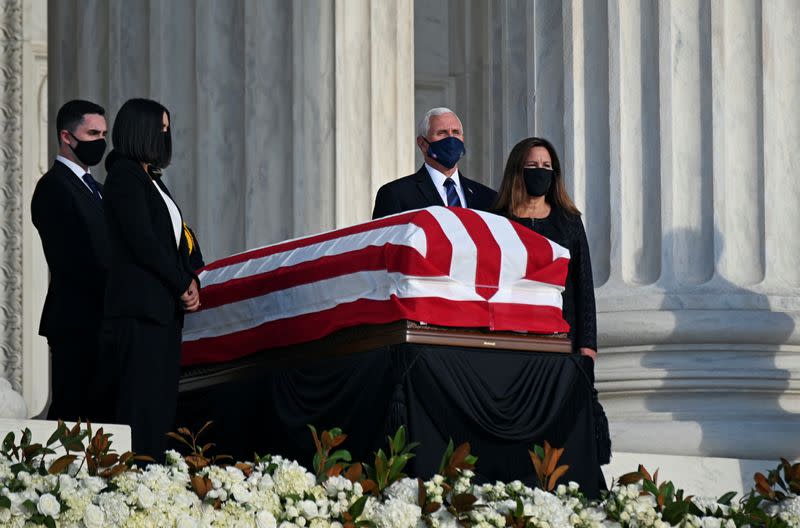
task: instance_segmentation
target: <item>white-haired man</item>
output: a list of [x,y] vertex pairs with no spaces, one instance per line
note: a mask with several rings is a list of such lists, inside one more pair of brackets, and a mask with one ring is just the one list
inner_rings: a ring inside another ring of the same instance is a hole
[[495,191],[477,182],[467,179],[458,169],[458,162],[465,153],[463,130],[460,118],[449,108],[435,108],[428,111],[418,123],[416,142],[422,153],[425,163],[416,173],[390,182],[382,186],[377,193],[373,213],[373,219],[379,218],[396,213],[438,205],[465,207],[482,210],[489,210],[496,196]]

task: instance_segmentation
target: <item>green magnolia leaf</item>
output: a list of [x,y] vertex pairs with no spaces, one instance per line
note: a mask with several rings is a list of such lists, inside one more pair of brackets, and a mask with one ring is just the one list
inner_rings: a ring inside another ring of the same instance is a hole
[[403,450],[402,451],[403,454],[407,454],[414,449],[422,445],[418,442],[412,442],[405,446]]
[[533,449],[535,454],[541,459],[539,460],[544,460],[545,456],[544,448],[543,447],[539,445],[535,445]]
[[348,450],[338,450],[330,455],[329,459],[336,461],[343,461],[350,462],[352,459],[352,457]]
[[349,508],[348,512],[352,517],[353,519],[357,519],[363,512],[369,495],[365,495],[360,498]]
[[[705,514],[695,503],[691,501],[685,502],[689,505],[688,509],[688,513],[700,517],[704,516]],[[715,516],[723,517],[722,511],[718,508],[719,513]]]
[[61,421],[58,426],[51,436],[47,439],[46,445],[49,446],[54,444],[61,440],[66,432],[66,425]]
[[454,451],[454,441],[450,437],[448,445],[442,457],[437,473],[441,475],[444,474],[445,467],[446,467]]
[[2,495],[0,495],[0,508],[9,509],[11,506],[11,502],[8,496]]
[[684,518],[688,514],[689,508],[689,502],[674,502],[664,507],[662,515],[663,520],[674,526],[680,525]]
[[666,484],[665,491],[665,497],[668,499],[672,499],[675,495],[675,488],[674,484],[670,481]]
[[521,498],[517,497],[516,500],[515,518],[521,518],[524,512],[524,506],[522,501]]
[[732,499],[738,494],[734,491],[730,491],[721,496],[717,501],[720,504],[726,505],[730,506]]
[[653,482],[648,480],[644,480],[643,483],[643,490],[655,496],[659,495],[659,491],[658,489],[653,483]]
[[12,449],[13,445],[14,445],[15,435],[13,432],[9,432],[4,438],[2,447],[4,451],[8,451]]
[[21,445],[19,446],[24,448],[29,446],[31,442],[32,436],[32,434],[29,428],[25,428],[22,432],[22,436],[20,444]]
[[20,463],[13,464],[10,469],[15,474],[19,473],[21,471],[25,471],[31,473],[32,473],[30,466],[22,462],[18,462]]
[[386,478],[387,470],[387,464],[388,462],[385,455],[382,450],[379,450],[376,456],[375,461],[375,474],[379,481]]
[[401,425],[396,432],[392,444],[393,452],[397,453],[401,451],[404,447],[406,442],[406,434],[404,426]]

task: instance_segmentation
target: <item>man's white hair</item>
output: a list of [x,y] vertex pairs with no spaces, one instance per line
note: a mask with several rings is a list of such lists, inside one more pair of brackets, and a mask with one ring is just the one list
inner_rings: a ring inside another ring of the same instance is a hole
[[428,110],[420,120],[417,125],[417,137],[427,137],[430,131],[430,120],[432,116],[435,116],[450,113],[454,114],[458,118],[457,114],[451,109],[444,107],[439,107]]

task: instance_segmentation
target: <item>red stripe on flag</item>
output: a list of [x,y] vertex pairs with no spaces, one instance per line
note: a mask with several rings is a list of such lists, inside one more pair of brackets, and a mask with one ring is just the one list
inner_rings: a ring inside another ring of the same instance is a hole
[[568,273],[569,259],[565,258],[559,258],[543,268],[528,272],[525,278],[531,280],[543,283],[557,285],[563,287],[565,283]]
[[204,270],[213,270],[255,259],[294,249],[332,240],[350,235],[368,232],[376,229],[398,225],[413,223],[418,224],[414,221],[417,216],[427,216],[434,218],[426,210],[405,213],[368,222],[341,229],[307,237],[288,241],[249,251],[221,259],[206,266]]
[[427,211],[415,215],[411,223],[418,226],[424,231],[426,238],[427,251],[425,256],[437,269],[441,269],[445,275],[449,275],[451,269],[453,250],[452,244],[446,235],[441,225],[435,217]]
[[210,285],[201,289],[200,296],[203,310],[260,296],[276,291],[359,272],[383,270],[421,277],[448,276],[449,260],[445,269],[437,268],[432,261],[426,259],[412,247],[387,244],[383,246],[369,246],[363,249],[337,255],[328,256],[291,266],[282,267],[269,271]]
[[466,229],[476,246],[477,250],[477,267],[475,281],[477,294],[488,300],[498,291],[501,269],[501,258],[502,252],[498,243],[492,234],[489,227],[480,215],[471,210],[464,208],[454,207],[449,209],[456,214]]
[[490,303],[490,309],[493,313],[493,321],[492,330],[501,331],[521,331],[539,334],[568,333],[570,327],[563,318],[561,309],[552,306],[530,305],[511,303]]
[[487,303],[483,301],[451,301],[439,298],[398,298],[393,296],[390,300],[380,301],[363,299],[322,311],[286,319],[269,322],[253,328],[221,336],[182,343],[182,366],[231,361],[265,349],[282,347],[322,338],[340,329],[361,324],[381,324],[405,319],[412,320],[421,320],[434,325],[461,327],[488,327],[489,310],[494,311],[494,330],[508,329],[534,331],[538,328],[551,334],[554,328],[562,329],[566,327],[559,309],[553,307]]
[[[523,244],[527,250],[528,258],[525,278],[532,280],[540,280],[533,278],[539,270],[548,266],[553,262],[554,256],[552,247],[549,241],[544,237],[517,222],[510,220],[511,225],[518,235]],[[564,280],[560,282],[554,282],[553,284],[563,286]]]

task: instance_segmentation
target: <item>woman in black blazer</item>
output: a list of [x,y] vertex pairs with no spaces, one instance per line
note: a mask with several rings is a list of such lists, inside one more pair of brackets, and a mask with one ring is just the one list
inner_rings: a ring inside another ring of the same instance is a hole
[[166,108],[153,100],[131,99],[123,105],[116,117],[112,132],[113,150],[106,159],[107,176],[104,189],[104,203],[111,249],[111,258],[105,298],[103,344],[110,371],[104,382],[107,411],[116,423],[128,423],[132,429],[132,448],[138,453],[162,458],[166,447],[166,433],[173,428],[177,403],[181,333],[184,312],[199,308],[199,282],[190,264],[180,211],[158,175],[171,161],[170,115]]

